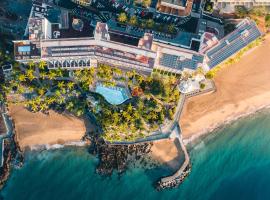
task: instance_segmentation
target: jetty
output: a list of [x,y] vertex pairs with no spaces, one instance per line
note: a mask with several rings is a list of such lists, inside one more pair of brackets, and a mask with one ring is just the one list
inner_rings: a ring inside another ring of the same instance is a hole
[[181,134],[177,137],[180,143],[182,151],[183,149],[185,159],[184,162],[180,168],[172,175],[167,177],[161,178],[161,179],[157,184],[157,190],[159,190],[167,188],[176,187],[182,183],[185,178],[190,172],[191,167],[190,164],[190,158],[186,148],[183,142]]
[[180,119],[183,109],[184,104],[186,100],[187,99],[191,97],[204,94],[211,93],[216,91],[216,89],[215,85],[213,81],[209,81],[209,83],[210,87],[203,90],[188,93],[183,95],[179,102],[179,109],[178,107],[177,113],[175,117],[175,122],[177,119],[177,126],[176,124],[170,134],[170,138],[174,137],[178,139],[180,144],[180,146],[184,154],[185,159],[182,165],[181,166],[173,175],[161,178],[157,183],[156,186],[157,190],[161,190],[163,189],[176,187],[180,185],[189,174],[191,170],[190,158],[187,150],[182,138],[180,125],[178,122]]

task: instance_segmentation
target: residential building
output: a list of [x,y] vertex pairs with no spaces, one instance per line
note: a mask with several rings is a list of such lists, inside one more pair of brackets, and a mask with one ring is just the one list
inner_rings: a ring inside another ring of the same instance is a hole
[[235,11],[235,7],[238,6],[243,6],[247,8],[248,9],[258,6],[270,6],[270,0],[213,0],[214,4],[215,2],[215,7],[221,11],[221,12],[226,13],[232,13]]
[[171,14],[169,15],[184,16],[189,16],[192,10],[193,0],[158,0],[157,7],[156,6],[157,11],[164,13]]

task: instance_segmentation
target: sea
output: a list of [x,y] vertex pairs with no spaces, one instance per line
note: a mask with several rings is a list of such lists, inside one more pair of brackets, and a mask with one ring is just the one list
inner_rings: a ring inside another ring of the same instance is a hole
[[10,200],[125,200],[142,199],[206,200],[265,200],[270,199],[270,111],[267,110],[237,121],[210,134],[204,139],[189,147],[189,151],[191,157],[192,169],[191,173],[178,188],[166,190],[159,192],[154,189],[153,184],[159,177],[164,175],[165,171],[159,167],[151,169],[145,169],[142,167],[129,167],[126,173],[120,176],[114,173],[111,177],[102,177],[95,173],[95,168],[98,163],[98,159],[94,156],[90,155],[85,147],[66,148],[47,150],[40,152],[32,151],[26,153],[24,166],[20,169],[14,169],[5,187],[1,192],[1,199]]

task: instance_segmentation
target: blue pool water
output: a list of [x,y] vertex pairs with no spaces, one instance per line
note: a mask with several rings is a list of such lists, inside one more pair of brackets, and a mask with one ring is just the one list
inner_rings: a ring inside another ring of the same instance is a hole
[[118,105],[122,103],[128,99],[128,93],[125,88],[119,87],[108,87],[101,84],[98,84],[95,91],[103,96],[109,103],[114,105]]
[[20,169],[14,170],[0,196],[7,200],[94,200],[165,200],[169,199],[180,200],[263,200],[270,199],[270,192],[269,188],[270,178],[270,112],[261,113],[247,119],[242,120],[214,133],[215,137],[209,137],[191,149],[190,153],[192,165],[192,169],[191,173],[180,187],[175,189],[158,192],[153,188],[152,183],[165,173],[161,170],[154,169],[150,170],[144,170],[140,168],[130,168],[124,175],[119,178],[116,174],[109,178],[105,178],[100,176],[95,173],[95,167],[98,161],[83,148],[68,148],[39,152],[31,152],[26,154],[26,160],[24,166]]

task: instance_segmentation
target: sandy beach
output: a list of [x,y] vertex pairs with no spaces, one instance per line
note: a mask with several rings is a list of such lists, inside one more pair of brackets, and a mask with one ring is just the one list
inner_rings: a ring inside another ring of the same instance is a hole
[[175,139],[161,139],[163,140],[154,141],[151,150],[151,157],[157,161],[162,164],[164,164],[171,168],[171,169],[175,171],[176,170],[180,167],[183,162],[184,158],[184,155],[180,147],[179,141]]
[[183,113],[180,120],[180,124],[182,129],[184,142],[187,143],[212,130],[224,124],[246,115],[253,113],[262,108],[270,106],[270,64],[269,60],[270,56],[270,35],[268,35],[262,45],[253,49],[245,54],[240,61],[220,70],[214,79],[217,89],[215,93],[189,98],[185,103]]
[[77,118],[67,115],[59,114],[51,110],[49,116],[41,113],[32,113],[28,111],[21,105],[16,105],[12,104],[9,105],[10,115],[13,119],[15,121],[15,125],[17,137],[20,147],[23,149],[28,146],[31,147],[49,144],[49,145],[56,144],[60,144],[77,141],[80,141],[84,135],[86,131],[85,125],[83,121]]

